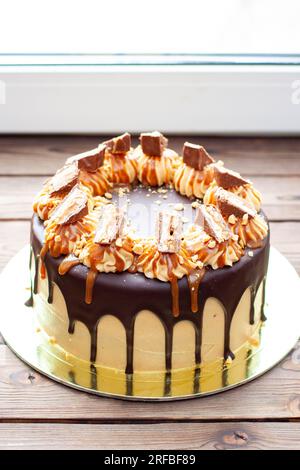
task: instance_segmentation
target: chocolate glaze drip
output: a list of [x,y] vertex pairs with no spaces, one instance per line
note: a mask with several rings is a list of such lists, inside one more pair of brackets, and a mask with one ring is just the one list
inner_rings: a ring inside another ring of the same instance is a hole
[[[269,234],[260,247],[253,252],[253,257],[249,257],[246,250],[245,255],[231,267],[226,267],[216,270],[207,268],[198,289],[198,312],[193,312],[195,305],[194,293],[191,302],[190,287],[186,277],[178,281],[178,316],[172,315],[172,299],[170,293],[170,284],[156,279],[149,279],[140,273],[131,273],[127,271],[118,273],[103,273],[95,278],[93,293],[93,301],[89,305],[85,301],[85,290],[88,268],[82,264],[72,267],[68,273],[63,276],[59,275],[58,269],[64,257],[54,258],[47,252],[44,258],[44,264],[47,274],[49,286],[49,296],[48,301],[52,301],[53,283],[57,284],[64,296],[69,317],[69,333],[73,334],[75,321],[80,321],[86,325],[91,335],[91,362],[95,361],[97,353],[97,328],[100,318],[105,315],[110,314],[118,318],[125,328],[127,341],[127,359],[126,372],[129,376],[133,371],[134,324],[136,315],[141,310],[148,309],[156,313],[162,321],[165,330],[166,366],[167,371],[172,370],[172,357],[173,329],[177,322],[183,320],[188,320],[192,322],[195,328],[196,347],[195,352],[195,364],[201,364],[201,348],[203,313],[206,300],[210,297],[217,298],[224,307],[225,323],[224,346],[224,357],[234,357],[229,347],[230,341],[230,328],[233,315],[244,292],[248,287],[252,287],[251,303],[253,304],[256,294],[261,283],[265,278],[267,270],[269,253]],[[32,220],[32,246],[36,269],[43,244],[44,229],[43,224],[35,214]],[[37,293],[37,268],[32,292]],[[261,320],[265,319],[262,307]]]

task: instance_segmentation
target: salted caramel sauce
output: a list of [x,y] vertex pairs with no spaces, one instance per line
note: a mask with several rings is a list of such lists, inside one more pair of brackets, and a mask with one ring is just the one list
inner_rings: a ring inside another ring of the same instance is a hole
[[75,256],[76,255],[70,254],[61,262],[58,268],[58,272],[60,275],[64,275],[65,274],[73,267],[79,264],[80,264],[80,260]]
[[128,270],[128,272],[132,273],[133,274],[137,273],[138,269],[138,265],[139,255],[135,254],[134,255],[133,261],[132,263]]
[[171,287],[172,301],[172,312],[174,316],[174,317],[178,317],[180,313],[179,300],[179,295],[178,282],[177,278],[173,272],[173,269],[176,269],[178,262],[177,255],[174,253],[170,254],[163,254],[167,264],[168,276]]
[[103,263],[106,254],[113,255],[115,262],[116,271],[119,272],[123,271],[125,268],[125,263],[122,257],[119,253],[118,248],[114,242],[109,245],[103,245],[95,243],[92,244],[89,249],[89,256],[90,268],[87,276],[86,283],[86,288],[85,301],[88,305],[92,302],[93,294],[93,289],[96,278],[98,274],[97,266]]
[[206,271],[204,267],[201,269],[193,270],[187,277],[190,291],[191,303],[191,310],[193,313],[197,313],[199,309],[198,306],[198,298],[199,288]]

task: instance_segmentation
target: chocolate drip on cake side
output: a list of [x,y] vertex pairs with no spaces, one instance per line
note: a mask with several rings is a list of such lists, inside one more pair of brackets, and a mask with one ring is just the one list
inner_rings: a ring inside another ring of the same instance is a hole
[[[119,273],[101,273],[96,277],[93,292],[93,300],[91,304],[85,303],[85,291],[88,268],[81,264],[71,267],[70,271],[62,276],[58,273],[58,268],[65,257],[54,258],[47,252],[44,258],[44,264],[48,279],[49,291],[48,301],[52,302],[53,290],[53,283],[57,284],[65,299],[69,318],[69,333],[73,333],[75,322],[80,321],[86,325],[91,336],[91,362],[96,361],[97,351],[97,327],[100,320],[104,315],[110,314],[118,318],[125,328],[127,343],[127,357],[126,374],[132,374],[133,368],[134,325],[137,313],[146,309],[155,313],[163,323],[165,334],[166,372],[170,371],[172,367],[173,329],[177,322],[183,320],[188,320],[192,322],[195,328],[195,365],[200,364],[201,360],[202,331],[203,315],[205,303],[208,298],[213,297],[219,300],[223,306],[225,319],[224,346],[224,358],[233,357],[230,348],[230,328],[233,315],[244,292],[247,288],[251,287],[251,312],[249,323],[253,320],[253,306],[256,294],[260,285],[264,280],[267,271],[269,252],[269,234],[260,247],[253,251],[253,256],[248,256],[247,250],[242,258],[231,267],[226,267],[216,270],[207,267],[197,289],[197,299],[194,290],[191,296],[191,284],[186,277],[178,281],[179,316],[175,317],[172,313],[172,299],[170,283],[166,283],[155,279],[148,279],[141,273],[131,273],[127,271]],[[42,249],[44,229],[41,221],[34,215],[32,225],[32,247],[36,267]],[[37,272],[32,291],[37,292]],[[264,320],[263,305],[262,301],[261,319]],[[192,305],[194,310],[198,302],[198,311],[192,312]]]

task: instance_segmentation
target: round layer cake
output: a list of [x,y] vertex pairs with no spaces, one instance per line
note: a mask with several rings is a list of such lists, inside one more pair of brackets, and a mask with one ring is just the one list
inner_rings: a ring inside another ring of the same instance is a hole
[[250,182],[213,159],[202,146],[186,142],[180,156],[167,147],[167,139],[158,131],[140,136],[141,145],[133,150],[129,133],[103,143],[96,149],[69,158],[63,168],[47,181],[35,201],[31,232],[31,254],[32,294],[29,304],[35,309],[40,326],[51,340],[66,352],[95,365],[116,369],[130,374],[139,371],[173,371],[221,361],[232,361],[239,349],[255,340],[264,316],[264,294],[269,252],[269,230],[265,215],[260,211],[260,195]]

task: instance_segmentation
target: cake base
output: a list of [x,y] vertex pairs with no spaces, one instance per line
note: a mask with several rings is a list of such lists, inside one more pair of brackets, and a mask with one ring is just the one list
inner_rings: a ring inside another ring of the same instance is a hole
[[89,362],[80,360],[64,351],[45,334],[37,323],[33,309],[24,305],[30,294],[30,282],[28,268],[29,247],[25,247],[10,261],[0,276],[0,291],[2,306],[0,313],[0,330],[8,346],[22,360],[36,370],[54,380],[68,386],[84,391],[102,396],[134,400],[155,401],[185,399],[218,393],[245,383],[263,374],[284,358],[296,343],[300,335],[300,309],[299,278],[295,270],[277,250],[271,249],[266,289],[266,300],[265,313],[268,320],[257,330],[257,339],[252,338],[251,344],[247,344],[239,350],[233,362],[224,364],[222,361],[196,368],[177,370],[171,373],[139,372],[129,375],[113,369],[95,366]]

